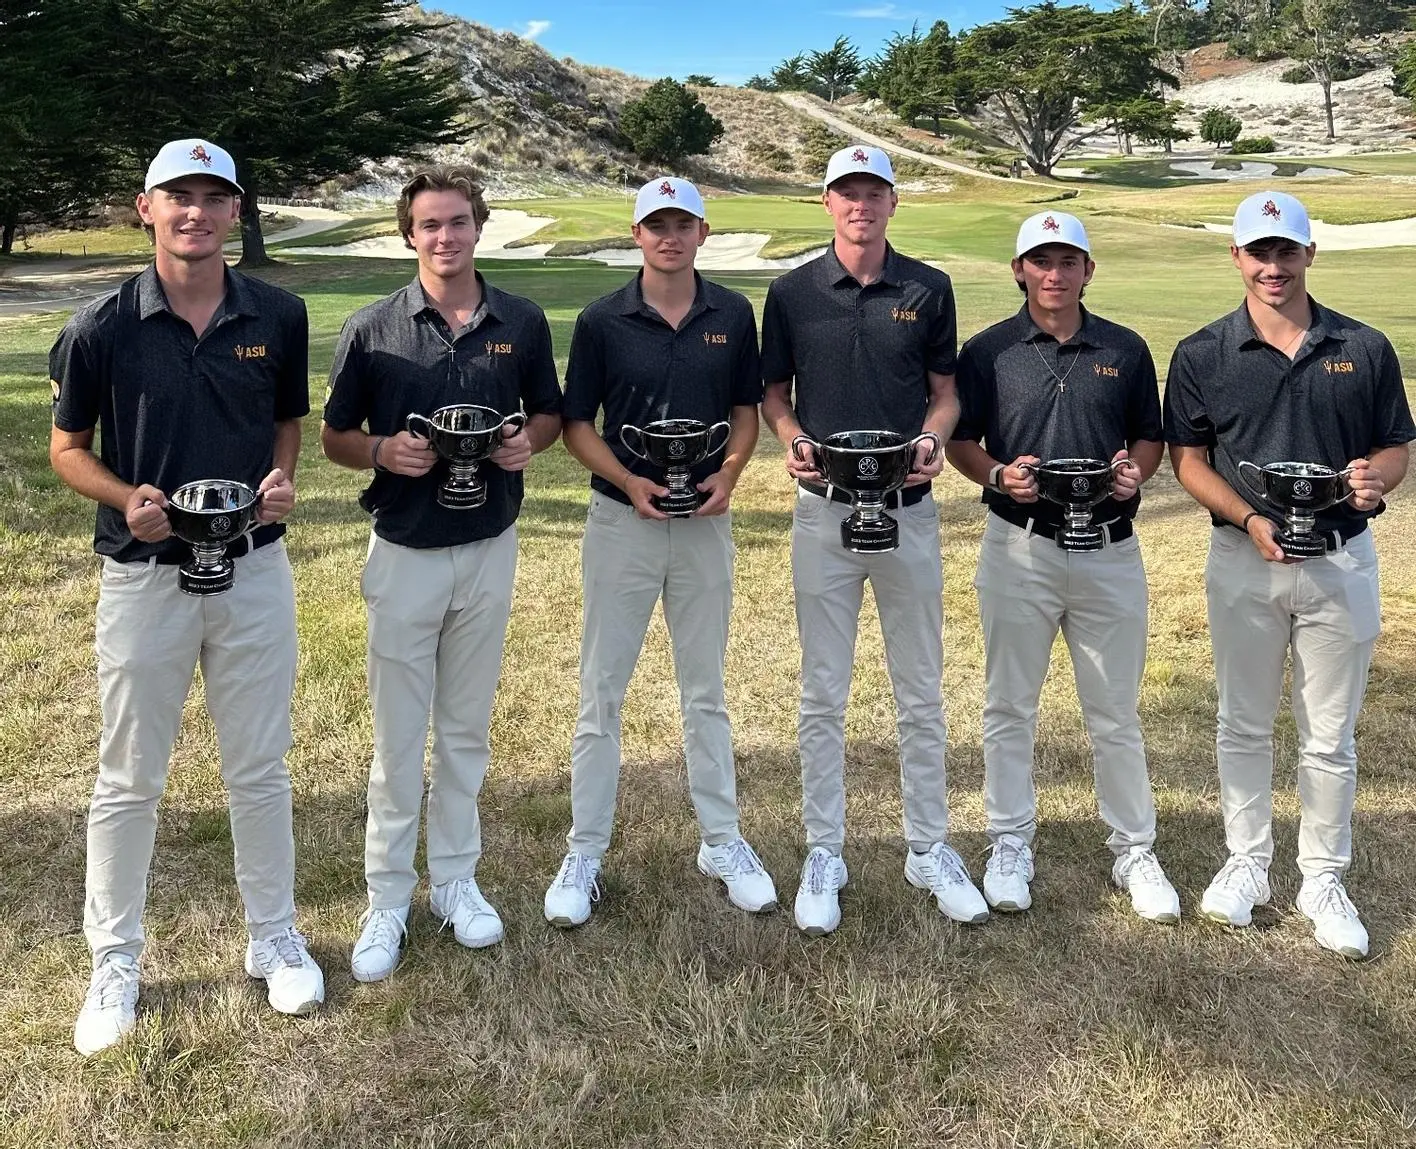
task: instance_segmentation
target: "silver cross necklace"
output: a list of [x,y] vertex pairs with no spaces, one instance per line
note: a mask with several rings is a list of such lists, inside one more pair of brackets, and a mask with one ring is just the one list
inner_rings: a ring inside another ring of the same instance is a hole
[[[1040,361],[1048,372],[1058,385],[1059,393],[1065,394],[1066,382],[1076,365],[1080,357],[1080,352],[1074,355],[1071,364],[1063,375],[1059,376],[1043,355],[1037,342],[1033,340],[1032,345]],[[1063,344],[1057,343],[1059,357]]]

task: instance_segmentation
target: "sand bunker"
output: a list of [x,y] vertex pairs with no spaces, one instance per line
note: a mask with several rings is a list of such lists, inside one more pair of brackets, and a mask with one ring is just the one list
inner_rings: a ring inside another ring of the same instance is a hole
[[[711,234],[698,254],[696,265],[700,270],[786,270],[797,266],[820,254],[819,250],[784,259],[765,259],[758,254],[771,236],[758,233]],[[506,246],[532,235],[543,227],[555,222],[553,218],[533,215],[521,210],[495,209],[483,230],[476,253],[479,258],[536,259],[547,257],[551,244],[540,244],[512,247]],[[370,238],[332,247],[287,247],[282,250],[298,254],[413,259],[416,254],[406,246],[400,235]],[[614,266],[639,267],[643,261],[637,248],[600,250],[572,258],[601,262]]]
[[[1311,221],[1313,239],[1320,251],[1363,250],[1416,245],[1416,217],[1393,221],[1345,225],[1329,224],[1317,218]],[[1208,223],[1204,225],[1207,230],[1228,236],[1232,234],[1231,225]]]

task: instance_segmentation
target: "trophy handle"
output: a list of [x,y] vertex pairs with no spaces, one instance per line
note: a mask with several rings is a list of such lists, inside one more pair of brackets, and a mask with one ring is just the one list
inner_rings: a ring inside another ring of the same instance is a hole
[[[704,455],[704,459],[710,457],[722,449],[726,444],[731,432],[731,424],[727,421],[721,421],[712,425],[708,430],[707,441],[709,445]],[[721,432],[721,437],[717,443],[713,443],[714,436]]]
[[[643,450],[643,433],[641,429],[632,425],[626,424],[621,426],[619,436],[622,444],[632,455],[644,461],[649,461]],[[637,448],[628,438],[631,432],[638,444]]]
[[1254,481],[1249,478],[1248,471],[1252,471],[1258,474],[1262,474],[1262,468],[1248,460],[1238,462],[1237,468],[1239,476],[1250,490],[1260,498],[1264,504],[1280,510],[1284,509],[1276,505],[1268,496],[1264,489],[1255,485]]
[[932,442],[933,446],[922,465],[927,466],[932,465],[936,460],[942,447],[940,436],[933,432],[927,431],[918,436],[909,443],[912,470],[915,451],[919,444],[927,440]]
[[[799,462],[805,464],[810,463],[819,470],[819,460],[820,444],[803,434],[797,436],[791,441],[790,450],[795,459]],[[813,456],[810,461],[802,454],[800,447],[803,443],[812,449]]]
[[[1332,505],[1349,501],[1355,496],[1356,492],[1349,485],[1347,493],[1335,501]],[[1354,472],[1355,468],[1349,467],[1338,472],[1338,476],[1346,480]]]
[[503,438],[508,437],[505,430],[510,426],[513,435],[520,432],[524,427],[529,418],[523,411],[517,411],[506,417],[501,424],[501,430]]
[[425,416],[415,412],[407,415],[405,422],[408,433],[416,437],[431,440],[435,429],[434,424]]

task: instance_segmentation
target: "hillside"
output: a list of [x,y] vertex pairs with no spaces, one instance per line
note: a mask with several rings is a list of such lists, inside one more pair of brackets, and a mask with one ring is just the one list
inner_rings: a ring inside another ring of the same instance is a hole
[[[634,155],[618,128],[623,105],[642,93],[652,80],[553,56],[535,42],[440,12],[421,12],[434,54],[456,65],[475,101],[469,113],[482,124],[468,144],[440,151],[438,160],[468,162],[484,174],[491,195],[499,199],[596,194],[626,189],[660,173]],[[1411,149],[1416,142],[1416,124],[1410,104],[1390,92],[1391,69],[1387,66],[1334,85],[1338,140],[1326,141],[1320,92],[1316,83],[1290,84],[1279,79],[1291,61],[1255,63],[1227,58],[1222,43],[1189,53],[1180,68],[1184,84],[1177,96],[1191,108],[1184,125],[1194,130],[1205,107],[1227,107],[1243,120],[1245,135],[1271,135],[1283,151],[1313,155]],[[815,184],[830,152],[846,139],[772,94],[742,88],[706,87],[693,90],[725,125],[725,133],[707,155],[685,162],[682,172],[710,191],[792,191]],[[984,113],[973,122],[945,121],[942,136],[906,126],[875,102],[857,104],[849,99],[830,110],[847,121],[921,151],[1003,171],[1013,153],[996,138],[997,124]],[[388,201],[407,176],[410,164],[394,162],[368,166],[355,176],[325,189],[326,197]],[[950,185],[937,169],[905,159],[899,174],[914,187],[943,191]],[[1107,137],[1094,137],[1083,146],[1083,154],[1106,154]],[[1196,140],[1189,149],[1205,150]]]
[[[497,199],[606,192],[641,183],[660,173],[637,157],[618,131],[623,104],[641,94],[652,80],[554,57],[534,42],[460,18],[434,12],[421,14],[434,54],[455,63],[476,100],[470,114],[485,123],[467,145],[441,150],[439,160],[469,162],[485,174],[490,192]],[[725,127],[725,133],[707,155],[687,162],[684,173],[712,190],[781,190],[816,181],[830,151],[841,143],[809,118],[788,108],[773,95],[748,89],[711,87],[693,89]],[[363,172],[328,191],[352,193],[354,198],[387,199],[395,195],[410,167],[403,162],[367,166]]]

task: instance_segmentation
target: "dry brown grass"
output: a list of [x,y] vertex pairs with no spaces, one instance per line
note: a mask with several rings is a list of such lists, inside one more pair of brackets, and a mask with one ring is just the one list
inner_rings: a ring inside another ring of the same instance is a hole
[[[161,816],[138,1033],[112,1053],[84,1063],[68,1045],[89,964],[80,933],[84,817],[99,726],[90,648],[95,590],[87,506],[56,488],[44,465],[44,356],[56,319],[0,325],[0,564],[0,906],[1,1146],[457,1145],[532,1146],[1011,1146],[1277,1149],[1416,1145],[1416,938],[1409,841],[1416,796],[1410,702],[1416,681],[1416,500],[1403,490],[1378,524],[1387,620],[1359,733],[1363,757],[1351,889],[1372,930],[1373,960],[1351,965],[1318,950],[1291,905],[1296,890],[1292,723],[1280,722],[1275,906],[1249,931],[1229,932],[1196,919],[1195,906],[1223,851],[1212,760],[1214,697],[1201,589],[1205,519],[1164,474],[1149,493],[1140,528],[1152,589],[1151,652],[1142,705],[1161,820],[1159,850],[1186,903],[1179,928],[1145,926],[1108,885],[1109,858],[1091,794],[1089,757],[1064,656],[1045,689],[1037,771],[1043,820],[1034,911],[966,930],[947,923],[903,879],[893,721],[875,616],[863,618],[848,729],[851,874],[841,931],[820,941],[800,936],[786,911],[753,920],[738,913],[691,867],[697,832],[687,799],[665,632],[657,619],[625,707],[625,772],[603,902],[586,928],[565,934],[543,924],[539,905],[569,822],[567,750],[575,711],[583,475],[558,448],[538,459],[524,516],[518,589],[494,725],[494,764],[481,802],[487,849],[478,877],[509,925],[506,943],[482,953],[461,950],[416,903],[409,956],[390,982],[361,987],[346,967],[362,901],[362,794],[370,746],[357,575],[368,531],[352,500],[359,480],[306,454],[293,546],[302,629],[294,773],[300,920],[328,974],[329,1006],[306,1022],[275,1016],[239,969],[243,936],[213,739],[197,693],[190,703]],[[790,497],[776,446],[765,445],[744,476],[737,499],[738,595],[728,666],[745,828],[790,901],[802,852],[794,739],[797,660],[786,543]],[[981,653],[971,580],[983,519],[974,490],[952,476],[941,483],[954,838],[976,873],[984,853],[980,744]],[[340,317],[405,274],[351,263],[346,280],[298,267],[279,273],[311,298],[318,371]],[[557,297],[550,269],[490,271],[501,285],[546,300],[560,348],[579,302],[622,281],[617,271],[583,271],[571,298]],[[760,302],[764,277],[730,277]],[[964,293],[986,281],[965,267],[956,276]]]

